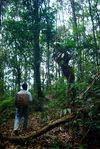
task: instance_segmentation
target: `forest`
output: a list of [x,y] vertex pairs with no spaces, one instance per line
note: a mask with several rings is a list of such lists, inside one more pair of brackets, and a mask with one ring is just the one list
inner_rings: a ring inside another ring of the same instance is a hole
[[[100,76],[100,0],[0,0],[0,149],[100,149]],[[23,119],[21,120],[20,125],[19,135],[17,136],[13,134],[14,121],[16,109],[15,102],[15,97],[18,91],[22,90],[22,85],[25,81],[28,85],[28,90],[32,95],[32,101],[29,107],[28,125],[26,130],[22,130]]]

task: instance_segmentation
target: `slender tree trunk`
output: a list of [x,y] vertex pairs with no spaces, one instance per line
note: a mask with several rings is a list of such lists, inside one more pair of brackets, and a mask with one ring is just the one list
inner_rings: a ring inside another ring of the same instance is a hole
[[20,90],[21,77],[20,67],[18,65],[17,69],[18,77],[17,75],[18,79],[17,78],[18,81],[18,90]]
[[4,77],[3,64],[2,53],[3,55],[2,46],[2,32],[1,34],[2,30],[1,18],[2,16],[2,1],[0,1],[0,92],[1,96],[0,94],[1,97],[4,92]]
[[34,0],[34,22],[35,20],[34,25],[34,29],[33,33],[34,41],[34,76],[35,90],[37,98],[44,96],[43,95],[41,90],[41,86],[40,71],[40,54],[39,39],[40,30],[40,26],[39,23],[40,25],[39,10],[39,0]]
[[96,2],[95,9],[98,22],[99,30],[100,28],[100,17],[98,13],[97,4],[98,6],[98,0]]
[[[86,36],[85,25],[85,17],[84,4],[84,0],[82,3],[82,23],[84,28],[82,36],[83,36],[83,40],[85,40]],[[82,75],[83,80],[86,75],[85,74],[87,72],[84,71],[85,69],[84,70],[85,66],[83,61],[82,66],[82,74],[84,74],[83,77]],[[85,48],[83,48],[83,49],[82,56],[85,60],[86,52]]]
[[[79,49],[79,36],[77,32],[74,36],[75,36],[75,38],[77,45],[77,50],[79,57],[78,67],[79,69],[79,75],[78,79],[81,80],[82,76],[82,68],[81,55],[81,49]],[[75,1],[73,0],[71,0],[71,5],[73,17],[73,30],[77,30],[78,27],[77,22],[76,14],[75,5]]]
[[0,34],[1,32],[1,16],[2,6],[2,2],[0,0]]
[[42,90],[44,90],[45,80],[45,73],[43,68],[42,73]]
[[[48,48],[47,55],[47,90],[51,89],[50,88],[50,55],[49,42],[49,33],[48,35],[49,30],[49,26],[48,17],[46,17],[47,27],[46,35],[47,39],[47,50]],[[47,8],[45,3],[45,5],[46,10]],[[49,0],[48,2],[48,7],[49,5]]]
[[26,57],[24,57],[25,61],[25,68],[24,66],[25,72],[24,77],[24,81],[27,82],[28,70],[27,65],[27,61]]
[[[21,65],[17,64],[15,66],[17,73],[16,79],[17,79],[16,83],[18,91],[20,91],[20,87],[21,79],[21,71],[20,66]],[[18,62],[17,55],[16,55],[15,59],[16,57],[16,62]]]
[[50,90],[50,81],[51,83],[50,78],[50,55],[49,42],[47,42],[47,49],[48,47],[47,56],[47,89]]
[[[74,0],[71,0],[71,5],[72,9],[73,19],[74,24],[73,27],[77,27],[77,22],[75,10],[75,4]],[[78,39],[78,34],[77,37]]]
[[17,65],[16,69],[17,71],[17,81],[18,91],[20,91],[21,78],[21,74],[20,65]]
[[90,0],[88,0],[89,6],[89,11],[91,19],[92,25],[92,29],[93,33],[94,41],[96,52],[95,51],[97,66],[98,64],[98,53],[97,44],[95,32],[94,20],[92,10],[91,8],[91,4]]
[[[46,34],[46,38],[47,42],[46,40],[47,44],[47,90],[50,90],[50,83],[51,85],[50,76],[50,44],[49,46],[50,38],[50,34],[49,36],[50,32],[50,25],[49,20],[47,15],[46,18],[47,25]],[[48,10],[50,2],[49,4],[49,0],[46,5],[46,3],[45,2],[45,7],[47,12],[45,13],[49,14],[49,10]]]

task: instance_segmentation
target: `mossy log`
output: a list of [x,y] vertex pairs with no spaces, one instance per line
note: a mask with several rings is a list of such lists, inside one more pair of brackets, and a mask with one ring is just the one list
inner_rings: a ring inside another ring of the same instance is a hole
[[74,115],[73,114],[69,114],[69,115],[62,117],[62,118],[55,121],[51,123],[50,123],[46,126],[42,128],[41,129],[34,132],[32,132],[29,134],[25,136],[6,136],[8,137],[4,136],[3,135],[3,140],[6,140],[3,142],[7,141],[18,144],[25,144],[25,142],[27,142],[28,140],[28,143],[31,139],[35,139],[40,136],[51,130],[56,127],[59,126],[59,125],[69,121],[74,118]]

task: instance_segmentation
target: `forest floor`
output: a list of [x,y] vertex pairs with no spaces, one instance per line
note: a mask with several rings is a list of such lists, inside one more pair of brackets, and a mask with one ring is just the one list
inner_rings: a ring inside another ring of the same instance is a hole
[[[72,139],[70,134],[64,130],[63,126],[59,126],[61,127],[57,127],[45,134],[41,136],[36,139],[34,139],[34,141],[27,146],[23,146],[14,144],[7,142],[6,148],[4,149],[45,149],[49,148],[47,149],[56,148],[61,148],[61,149],[65,147],[67,143],[71,143]],[[38,113],[34,113],[29,116],[28,126],[27,130],[22,130],[23,118],[21,121],[20,126],[19,135],[24,136],[29,134],[34,131],[36,131],[43,127],[44,126],[45,126],[50,122],[43,121],[42,117],[41,119]],[[0,131],[3,135],[4,136],[11,136],[15,135],[13,133],[13,129],[14,119],[9,119],[7,122],[7,123],[2,124],[0,129],[2,130]]]
[[[69,127],[68,125],[67,127],[63,124],[58,127],[56,127],[50,131],[39,137],[33,140],[32,140],[30,144],[26,144],[28,143],[26,142],[25,146],[23,146],[15,144],[8,142],[6,142],[6,146],[5,149],[88,149],[88,147],[83,147],[80,145],[79,147],[79,142],[80,138],[78,136],[74,136],[74,139],[73,137],[73,130],[70,125]],[[30,134],[32,132],[36,131],[45,126],[51,122],[55,121],[56,120],[54,116],[54,114],[55,108],[51,108],[48,113],[48,117],[44,118],[42,117],[41,112],[32,112],[32,110],[29,116],[28,125],[28,126],[27,130],[22,130],[23,118],[21,121],[20,126],[19,135],[24,136]],[[7,122],[1,124],[0,131],[3,135],[4,136],[12,136],[14,135],[13,132],[14,118],[11,118],[7,120]],[[89,149],[100,149],[97,144],[97,148],[96,145],[92,145]],[[48,96],[49,100],[51,100],[51,96],[50,99]]]

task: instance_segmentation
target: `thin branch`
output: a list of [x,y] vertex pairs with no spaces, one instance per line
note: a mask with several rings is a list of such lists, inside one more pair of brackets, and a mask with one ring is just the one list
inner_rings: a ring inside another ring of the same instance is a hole
[[81,99],[85,96],[83,95],[87,95],[86,94],[93,85],[94,85],[95,81],[99,79],[100,77],[100,72],[98,73],[97,73],[93,81],[92,82],[87,88],[80,96],[79,99]]

